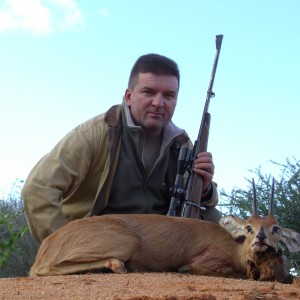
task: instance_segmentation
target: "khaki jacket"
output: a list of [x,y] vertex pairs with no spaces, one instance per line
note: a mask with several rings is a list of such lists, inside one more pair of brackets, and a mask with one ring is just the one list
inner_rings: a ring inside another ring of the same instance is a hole
[[[34,238],[39,242],[52,233],[70,221],[90,215],[100,214],[107,203],[119,156],[121,140],[120,136],[121,120],[121,105],[115,105],[105,113],[97,116],[78,126],[67,135],[46,155],[40,160],[30,173],[22,190],[22,196],[24,203],[25,215],[31,232]],[[177,159],[180,147],[183,145],[191,147],[191,143],[185,133],[177,136],[173,143],[174,154],[171,158],[168,174],[170,182],[174,182],[176,174]],[[206,201],[205,205],[214,206],[219,202],[215,189],[211,201]]]

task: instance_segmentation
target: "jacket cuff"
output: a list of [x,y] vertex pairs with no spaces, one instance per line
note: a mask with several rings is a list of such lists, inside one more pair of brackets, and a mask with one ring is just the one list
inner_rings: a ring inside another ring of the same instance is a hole
[[207,206],[215,207],[218,203],[218,202],[217,183],[216,183],[212,181],[209,187],[209,190],[205,191],[202,195],[201,202],[202,205]]

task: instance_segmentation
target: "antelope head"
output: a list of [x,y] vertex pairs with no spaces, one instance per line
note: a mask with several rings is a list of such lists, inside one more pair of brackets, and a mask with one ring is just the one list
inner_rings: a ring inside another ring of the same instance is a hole
[[270,199],[269,210],[267,216],[258,216],[256,190],[254,180],[252,180],[253,194],[253,208],[252,215],[245,221],[235,216],[226,216],[220,219],[220,225],[227,229],[235,240],[243,241],[243,253],[249,257],[253,258],[255,254],[264,252],[268,249],[272,248],[276,250],[279,242],[282,242],[291,253],[300,251],[300,234],[290,229],[280,227],[274,214],[274,180],[273,178]]
[[253,207],[252,216],[248,218],[245,228],[245,233],[251,241],[251,249],[252,253],[260,252],[264,252],[270,247],[276,250],[278,242],[281,240],[282,235],[282,231],[278,224],[277,219],[274,214],[274,179],[273,177],[271,192],[270,200],[269,209],[267,216],[259,216],[257,210],[257,204],[256,189],[254,179],[252,179],[253,195]]

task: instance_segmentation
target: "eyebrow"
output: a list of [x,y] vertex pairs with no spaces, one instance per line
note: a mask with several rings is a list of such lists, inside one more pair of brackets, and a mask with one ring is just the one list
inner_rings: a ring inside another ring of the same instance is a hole
[[[145,87],[141,87],[141,90],[146,90],[155,91],[158,89],[147,86],[143,86]],[[176,95],[178,93],[177,90],[164,90],[163,93],[167,93]]]

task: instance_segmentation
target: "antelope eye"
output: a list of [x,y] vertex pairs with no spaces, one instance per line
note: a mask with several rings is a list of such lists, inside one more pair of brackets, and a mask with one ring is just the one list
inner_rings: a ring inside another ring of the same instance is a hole
[[281,229],[277,226],[274,226],[272,230],[272,234],[277,233],[279,233],[277,232]]
[[248,224],[245,228],[248,233],[252,233],[252,227],[249,225]]

